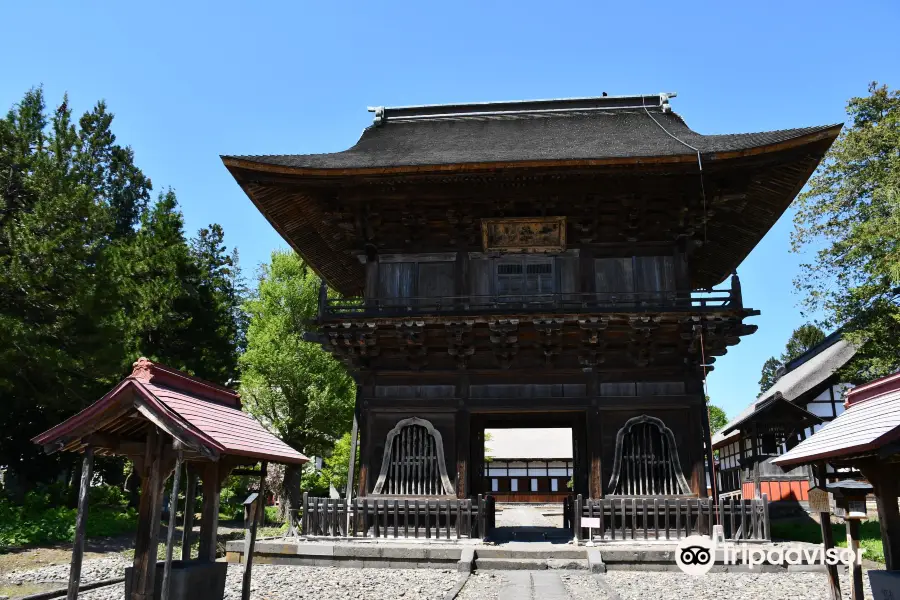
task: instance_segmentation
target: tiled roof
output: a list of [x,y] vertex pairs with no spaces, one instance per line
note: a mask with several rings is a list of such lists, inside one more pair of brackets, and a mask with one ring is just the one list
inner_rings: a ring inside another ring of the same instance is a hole
[[[250,415],[242,411],[238,394],[224,387],[192,377],[142,358],[136,362],[133,373],[102,398],[79,413],[31,440],[52,450],[80,450],[85,444],[85,439],[94,433],[137,436],[148,422],[152,422],[189,447],[196,448],[208,457],[229,455],[268,460],[281,463],[305,463],[308,459],[272,434]],[[111,455],[116,451],[102,451]]]
[[876,397],[851,405],[847,410],[832,421],[823,426],[819,431],[783,455],[773,460],[775,464],[786,466],[802,464],[829,459],[833,460],[869,452],[900,438],[900,386],[894,386],[894,389]]

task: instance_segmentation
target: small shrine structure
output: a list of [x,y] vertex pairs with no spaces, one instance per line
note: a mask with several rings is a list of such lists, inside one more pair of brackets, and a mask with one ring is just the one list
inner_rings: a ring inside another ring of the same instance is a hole
[[[309,459],[274,436],[242,409],[239,395],[230,389],[188,375],[141,357],[134,365],[133,372],[99,400],[72,417],[32,439],[49,453],[64,451],[83,453],[83,461],[75,537],[67,600],[75,600],[78,593],[94,455],[125,456],[131,460],[142,481],[133,567],[126,575],[126,600],[186,598],[193,600],[213,600],[224,597],[226,563],[216,563],[219,500],[222,482],[236,467],[260,464],[260,488],[263,492],[267,462],[304,464]],[[173,571],[172,556],[181,471],[184,464],[188,473],[181,560]],[[165,484],[174,473],[166,556],[158,578],[157,552]],[[199,555],[191,562],[189,535],[193,526],[195,491],[198,477],[202,487]],[[252,551],[245,562],[244,599],[248,598]],[[251,526],[251,548],[255,540],[256,519]]]

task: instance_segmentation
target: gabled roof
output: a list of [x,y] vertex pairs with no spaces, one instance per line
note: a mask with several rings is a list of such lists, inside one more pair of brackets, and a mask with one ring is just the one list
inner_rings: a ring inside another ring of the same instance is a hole
[[785,399],[781,392],[777,392],[757,404],[754,411],[746,416],[733,422],[722,429],[721,433],[726,436],[732,432],[745,427],[750,423],[754,423],[769,430],[773,428],[787,430],[799,429],[822,423],[822,419],[803,408]]
[[824,382],[852,359],[857,350],[855,346],[842,339],[839,331],[833,333],[820,343],[786,365],[786,372],[768,389],[717,433],[712,438],[713,448],[719,447],[732,437],[737,435],[737,425],[748,418],[769,398],[779,393],[788,401],[795,401]]
[[34,438],[33,442],[44,446],[48,452],[61,450],[80,451],[88,438],[103,440],[97,454],[128,454],[122,449],[132,442],[141,442],[145,428],[154,424],[203,458],[217,460],[224,455],[261,459],[282,463],[305,463],[308,459],[273,435],[247,413],[240,411],[240,396],[231,390],[141,358],[135,363],[133,373],[102,398],[74,416]]
[[344,151],[320,154],[245,156],[222,156],[227,166],[248,166],[252,164],[316,171],[323,175],[330,171],[341,171],[486,163],[507,163],[679,157],[695,160],[698,152],[713,161],[717,156],[738,154],[773,145],[810,142],[812,138],[836,137],[841,125],[836,124],[763,132],[720,135],[705,135],[692,131],[680,116],[671,111],[668,100],[673,94],[424,106],[370,109],[376,111],[376,122],[365,130],[355,145]]
[[[773,463],[783,466],[806,464],[823,460],[837,461],[876,452],[887,445],[900,439],[900,377],[896,376],[885,378],[887,384],[878,388],[879,394],[872,396],[865,395],[865,390],[861,390],[862,400],[854,403],[848,400],[849,406],[846,411],[824,426],[816,433],[785,454],[773,460]],[[882,379],[864,387],[884,383]],[[852,398],[854,390],[847,394]]]

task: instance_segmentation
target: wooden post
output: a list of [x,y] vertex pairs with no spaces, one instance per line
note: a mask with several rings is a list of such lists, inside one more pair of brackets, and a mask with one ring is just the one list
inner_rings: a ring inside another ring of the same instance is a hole
[[[709,404],[704,404],[703,416],[701,422],[703,433],[703,437],[706,450],[707,467],[710,487],[712,491],[712,497],[714,502],[718,499],[718,488],[715,471],[714,462],[714,454],[711,441],[711,429],[709,419]],[[704,491],[703,496],[708,495],[706,491],[706,486],[704,485]]]
[[359,434],[361,439],[359,444],[361,449],[360,458],[359,474],[357,488],[357,497],[366,497],[368,494],[368,463],[372,450],[371,435],[367,410],[362,407],[359,411]]
[[[353,483],[355,475],[356,458],[358,439],[358,421],[356,413],[354,413],[351,435],[351,443],[348,470],[348,476],[345,497],[348,504],[353,496]],[[359,401],[360,392],[357,389],[357,404]]]
[[587,430],[588,440],[586,445],[588,449],[589,471],[589,499],[603,499],[602,468],[602,451],[599,410],[594,407],[588,409]]
[[860,562],[855,559],[859,549],[860,529],[859,519],[845,519],[848,547],[854,554],[854,561],[850,568],[851,574],[851,600],[864,600],[862,568]]
[[89,507],[89,490],[92,477],[93,457],[93,447],[89,445],[85,449],[83,458],[79,492],[78,509],[76,520],[75,533],[68,586],[67,600],[76,600],[79,588],[85,540],[87,518]]
[[468,481],[470,442],[470,430],[471,420],[469,411],[465,409],[461,408],[457,411],[456,420],[456,483],[457,499],[466,499],[471,491]]
[[178,449],[176,464],[173,476],[173,482],[169,505],[169,518],[161,595],[161,600],[168,600],[170,595],[171,575],[171,565],[173,549],[174,537],[177,521],[178,498],[183,458],[183,453],[181,449]]
[[202,562],[215,562],[216,558],[220,485],[219,464],[215,462],[207,462],[203,467],[201,475],[203,494],[202,505],[200,538],[198,560]]
[[243,575],[242,588],[242,592],[241,596],[242,600],[249,600],[250,593],[252,565],[258,524],[264,517],[265,513],[265,481],[267,469],[267,461],[262,461],[261,466],[261,473],[259,483],[259,491],[257,513],[251,523],[249,547],[245,555],[245,567]]
[[153,600],[154,597],[158,539],[162,507],[163,477],[162,469],[163,453],[163,435],[152,425],[147,438],[147,453],[143,461],[144,473],[140,498],[138,527],[136,537],[132,581],[130,596],[131,600]]
[[760,460],[761,442],[758,431],[758,428],[755,423],[752,428],[752,452],[751,457],[753,461],[753,468],[754,498],[761,498],[760,465]]
[[187,561],[191,559],[191,537],[194,521],[195,500],[197,476],[190,467],[186,467],[187,483],[183,523],[181,561]]
[[900,485],[897,480],[896,471],[892,473],[889,468],[882,465],[863,465],[858,465],[861,472],[872,485],[874,489],[885,558],[885,570],[900,570],[900,509],[898,509],[898,493],[900,493]]
[[[830,512],[819,512],[820,524],[824,548],[825,551],[834,547],[834,541],[830,518]],[[841,600],[842,597],[840,588],[840,584],[836,565],[827,565],[826,567],[831,600]],[[826,489],[827,480],[825,463],[820,463],[815,469],[817,476],[817,483],[822,489]]]

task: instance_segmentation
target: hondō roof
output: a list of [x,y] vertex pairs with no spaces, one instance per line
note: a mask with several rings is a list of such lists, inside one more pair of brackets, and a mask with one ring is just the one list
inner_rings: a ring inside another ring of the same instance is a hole
[[900,439],[900,373],[855,388],[847,393],[847,410],[814,434],[783,455],[772,461],[781,466],[790,466],[821,461],[839,461],[878,453],[882,449]]
[[63,450],[79,451],[89,442],[96,447],[96,454],[129,454],[129,448],[144,440],[146,428],[155,425],[179,441],[198,458],[217,460],[224,455],[282,463],[304,464],[309,459],[276,437],[242,409],[239,395],[227,388],[192,377],[180,371],[141,358],[135,363],[132,374],[117,385],[107,394],[81,412],[31,440],[45,447],[48,452]]
[[718,154],[740,153],[818,134],[834,136],[839,125],[834,124],[764,132],[717,135],[704,135],[691,130],[682,118],[669,108],[668,98],[674,94],[397,107],[381,107],[370,110],[376,113],[375,123],[366,129],[356,144],[347,150],[325,154],[222,156],[226,160],[302,169],[343,170],[454,165],[469,163],[511,163],[537,161],[592,160],[622,158],[696,157],[698,151],[711,160]]

